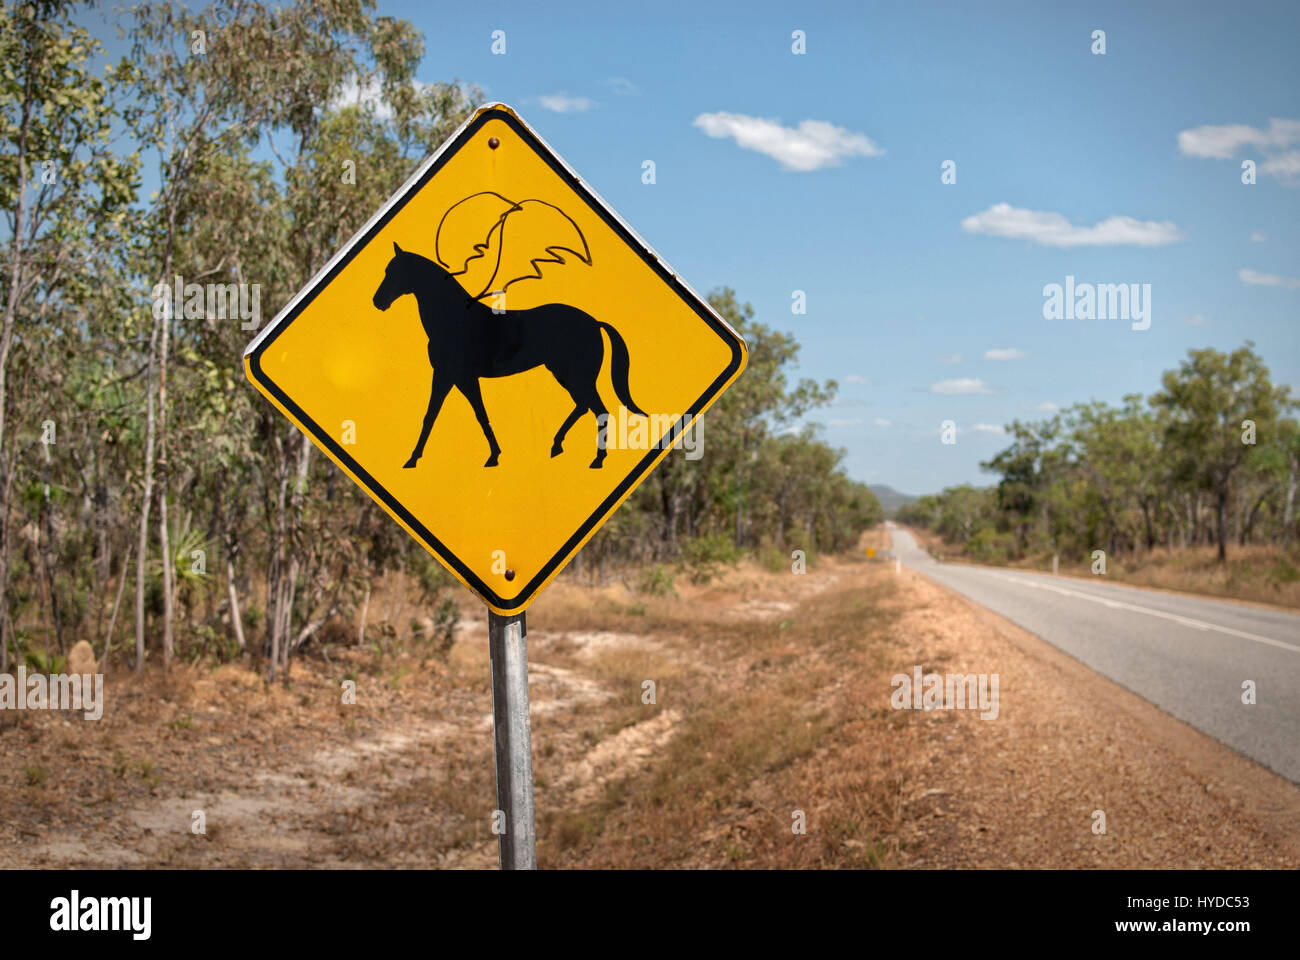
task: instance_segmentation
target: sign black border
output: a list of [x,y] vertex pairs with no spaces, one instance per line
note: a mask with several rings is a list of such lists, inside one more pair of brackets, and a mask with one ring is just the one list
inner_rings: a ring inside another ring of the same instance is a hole
[[[564,563],[578,546],[608,518],[617,504],[642,481],[658,457],[699,413],[710,404],[737,373],[743,360],[742,340],[715,316],[597,197],[553,155],[512,112],[496,106],[482,110],[452,143],[445,148],[421,178],[362,235],[352,241],[345,256],[317,283],[247,356],[249,374],[295,418],[323,448],[344,463],[365,489],[415,532],[418,539],[445,564],[455,570],[471,588],[492,606],[517,613]],[[684,413],[678,427],[664,436],[527,584],[511,598],[503,598],[478,577],[355,460],[268,377],[261,368],[261,356],[317,296],[386,225],[489,120],[502,120],[626,243],[641,255],[646,264],[732,348],[732,359],[724,371]]]

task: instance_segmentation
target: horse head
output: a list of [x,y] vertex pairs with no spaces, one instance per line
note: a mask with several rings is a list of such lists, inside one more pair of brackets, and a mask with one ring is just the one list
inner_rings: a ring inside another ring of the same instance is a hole
[[407,294],[414,294],[421,303],[422,320],[426,321],[426,328],[433,315],[425,315],[431,306],[433,313],[443,316],[452,305],[470,306],[473,300],[446,269],[434,261],[415,253],[403,250],[394,242],[394,255],[388,263],[384,277],[373,297],[373,306],[382,311],[387,310],[395,300]]
[[384,277],[373,297],[373,305],[381,311],[386,311],[397,298],[415,292],[419,273],[417,261],[425,259],[404,250],[394,241],[394,255],[387,265]]

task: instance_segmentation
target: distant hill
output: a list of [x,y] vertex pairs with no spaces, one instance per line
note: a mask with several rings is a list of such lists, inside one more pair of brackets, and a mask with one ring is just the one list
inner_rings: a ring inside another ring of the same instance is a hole
[[904,505],[916,502],[918,497],[902,493],[887,485],[881,484],[868,484],[869,488],[878,498],[887,517],[893,518],[898,508]]

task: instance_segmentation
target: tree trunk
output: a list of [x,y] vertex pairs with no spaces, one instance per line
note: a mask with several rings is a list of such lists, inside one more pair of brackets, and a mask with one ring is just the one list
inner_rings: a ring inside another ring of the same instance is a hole
[[17,309],[17,299],[22,278],[22,239],[25,229],[28,182],[27,170],[28,156],[27,146],[32,114],[32,66],[28,64],[24,84],[23,110],[18,132],[16,158],[17,185],[14,227],[10,243],[10,272],[3,324],[0,328],[0,498],[0,594],[0,672],[8,669],[7,652],[9,643],[14,642],[17,657],[16,639],[11,636],[12,632],[8,614],[9,555],[9,522],[13,473],[16,467],[16,458],[8,457],[6,443],[13,444],[7,433],[7,373]]
[[1219,563],[1226,563],[1227,512],[1228,500],[1228,489],[1227,480],[1225,476],[1216,483],[1217,527],[1217,558]]
[[661,480],[661,503],[665,528],[662,541],[667,547],[668,556],[675,557],[678,553],[677,530],[678,506],[678,494],[676,490],[670,489],[670,484]]
[[226,570],[228,590],[228,596],[231,614],[232,624],[238,645],[241,651],[246,649],[246,639],[244,634],[235,578],[235,570],[231,551],[228,546],[226,557]]
[[107,506],[107,490],[102,474],[102,462],[93,439],[89,443],[91,462],[91,473],[89,501],[95,540],[94,565],[97,572],[97,586],[95,608],[95,636],[102,632],[104,602],[108,585],[111,581],[111,544],[109,536],[109,526],[105,511]]
[[[279,477],[274,526],[270,548],[270,567],[268,576],[266,609],[267,651],[269,658],[268,679],[274,681],[279,661],[279,649],[281,608],[283,601],[281,584],[283,579],[286,549],[285,520],[285,506],[288,478],[286,472]],[[277,446],[282,455],[282,441],[277,437]]]
[[1154,529],[1154,520],[1151,502],[1144,499],[1141,503],[1141,507],[1144,519],[1146,547],[1148,552],[1153,551],[1156,541],[1156,537]]
[[137,548],[136,619],[136,657],[135,670],[139,672],[143,670],[145,659],[145,618],[146,568],[149,516],[153,495],[154,466],[155,418],[153,383],[154,360],[160,321],[155,317],[152,331],[146,373],[146,416],[145,461],[143,479],[143,489]]
[[164,634],[163,639],[164,667],[168,666],[173,658],[174,642],[174,607],[175,581],[168,528],[166,485],[167,480],[165,462],[160,460],[159,483],[159,526],[160,550],[162,561],[162,573]]
[[[1179,550],[1185,550],[1187,546],[1187,532],[1182,513],[1179,510],[1174,504],[1168,502],[1167,507],[1174,520],[1178,530],[1179,540]],[[1174,527],[1170,526],[1169,547],[1172,552],[1173,549],[1173,537]]]
[[744,532],[744,515],[745,499],[740,471],[738,469],[737,473],[736,486],[737,496],[734,535],[734,543],[737,548],[742,547]]
[[301,555],[302,547],[299,528],[302,512],[302,502],[306,491],[312,448],[310,438],[304,433],[299,435],[300,441],[296,476],[290,501],[290,512],[291,552],[288,583],[288,600],[284,613],[284,630],[281,647],[283,680],[287,683],[289,678],[289,657],[297,644],[289,642],[292,635],[292,611],[296,596],[296,588],[302,567]]
[[1296,458],[1291,458],[1288,483],[1283,518],[1282,543],[1284,547],[1289,546],[1293,533],[1292,529],[1294,517],[1294,502],[1297,489],[1297,469],[1298,463]]
[[110,658],[113,637],[116,621],[124,591],[131,559],[131,545],[128,544],[122,567],[119,585],[116,598],[105,639],[101,662],[101,672],[107,674],[109,670]]
[[1248,511],[1241,532],[1240,545],[1244,546],[1249,542],[1260,508],[1276,488],[1276,484],[1262,492]]
[[55,576],[56,556],[49,478],[51,459],[49,448],[50,444],[42,438],[42,446],[45,468],[43,479],[43,495],[38,536],[43,542],[38,551],[45,574],[51,613],[55,631],[56,640],[61,654],[66,655],[67,650],[64,637]]
[[283,434],[277,438],[280,481],[275,513],[274,542],[272,552],[272,574],[268,587],[268,624],[271,658],[269,679],[274,680],[277,671],[283,666],[286,670],[290,651],[292,616],[296,585],[301,565],[298,555],[295,533],[310,462],[311,443],[307,436],[294,429],[290,436],[299,440],[296,463],[292,467]]
[[158,461],[159,529],[163,598],[163,639],[164,667],[168,666],[173,658],[174,646],[175,573],[168,526],[167,495],[169,480],[169,469],[167,455],[167,367],[169,350],[171,318],[169,312],[162,324],[162,334],[159,355],[158,414],[159,457]]

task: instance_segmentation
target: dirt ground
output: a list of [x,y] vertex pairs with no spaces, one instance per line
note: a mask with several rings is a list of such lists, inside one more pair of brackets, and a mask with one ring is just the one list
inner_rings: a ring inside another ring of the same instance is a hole
[[[865,550],[887,547],[887,533],[877,529],[854,556],[822,559],[802,574],[743,565],[703,584],[679,574],[668,596],[639,595],[621,583],[599,588],[561,579],[528,613],[539,863],[544,867],[1295,867],[1300,865],[1300,789],[1180,723],[1006,621]],[[358,648],[296,662],[290,686],[268,686],[244,664],[186,667],[109,676],[102,720],[46,711],[0,712],[0,867],[495,867],[496,859],[489,669],[483,609],[469,600],[449,658]],[[987,721],[976,711],[892,710],[893,674],[927,671],[1000,675],[998,717]],[[343,681],[356,683],[356,704],[342,703]],[[1093,832],[1098,810],[1105,813],[1106,833]]]

